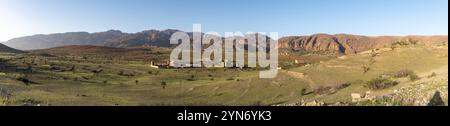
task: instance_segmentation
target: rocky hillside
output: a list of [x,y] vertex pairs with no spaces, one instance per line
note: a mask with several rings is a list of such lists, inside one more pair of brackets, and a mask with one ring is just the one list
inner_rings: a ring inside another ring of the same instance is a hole
[[317,52],[342,53],[347,54],[353,54],[371,49],[389,46],[396,42],[407,43],[420,43],[428,45],[433,45],[437,44],[448,43],[448,36],[406,36],[402,37],[396,36],[386,36],[374,37],[354,35],[342,34],[333,35],[323,34],[316,34],[309,36],[295,36],[280,38],[279,43],[280,48],[287,48],[291,49],[308,51]]
[[19,53],[24,52],[16,49],[14,49],[9,47],[0,43],[0,52],[16,53]]

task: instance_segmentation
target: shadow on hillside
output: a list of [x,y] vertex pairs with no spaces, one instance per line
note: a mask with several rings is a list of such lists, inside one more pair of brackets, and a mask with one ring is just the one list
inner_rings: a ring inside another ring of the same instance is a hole
[[432,98],[431,97],[429,104],[428,102],[428,106],[445,106],[445,104],[443,100],[442,101],[441,93],[438,91],[436,91]]

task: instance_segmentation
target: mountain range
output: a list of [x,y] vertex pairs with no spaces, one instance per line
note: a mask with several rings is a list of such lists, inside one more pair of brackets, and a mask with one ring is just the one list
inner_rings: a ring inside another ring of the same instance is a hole
[[156,46],[163,47],[170,47],[169,41],[171,34],[179,31],[177,30],[168,29],[163,31],[153,30],[149,30],[131,34],[122,32],[117,30],[111,30],[103,32],[92,33],[84,32],[76,32],[60,33],[45,35],[36,35],[24,37],[16,38],[10,40],[4,43],[13,48],[24,50],[42,49],[62,46],[71,45],[94,45],[98,46],[119,47],[136,47],[146,45]]
[[[71,45],[90,45],[112,47],[139,47],[146,46],[169,47],[174,47],[175,45],[170,45],[170,38],[173,33],[181,31],[180,30],[170,29],[165,30],[150,30],[134,33],[126,33],[116,30],[111,30],[103,32],[90,33],[86,32],[73,32],[42,35],[36,35],[11,39],[3,44],[13,48],[25,50],[43,49]],[[402,41],[422,43],[428,45],[433,45],[437,44],[448,43],[448,36],[375,36],[377,37],[345,34],[338,34],[334,35],[324,34],[313,34],[315,35],[303,36],[295,36],[283,37],[279,39],[279,47],[289,49],[322,52],[327,52],[347,54],[352,54],[371,49],[389,46],[390,45],[395,42]],[[192,32],[187,34],[192,35]]]

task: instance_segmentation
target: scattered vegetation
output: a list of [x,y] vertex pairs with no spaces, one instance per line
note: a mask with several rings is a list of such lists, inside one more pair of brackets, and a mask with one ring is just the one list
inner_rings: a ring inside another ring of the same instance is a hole
[[408,78],[412,81],[414,81],[419,80],[420,78],[414,71],[406,69],[402,69],[404,70],[401,70],[397,72],[393,75],[393,77],[398,78],[410,77]]
[[419,41],[411,39],[407,39],[405,40],[400,40],[395,42],[390,45],[395,46],[405,46],[412,45],[416,45],[420,42]]
[[398,84],[399,82],[392,79],[391,77],[387,76],[379,76],[379,77],[372,79],[369,81],[368,81],[366,85],[369,89],[374,90],[386,89],[387,88],[392,87]]
[[415,73],[411,70],[406,69],[402,69],[402,70],[396,72],[393,76],[397,78],[401,78],[406,77]]
[[[340,90],[348,87],[352,84],[350,83],[341,83],[343,84],[338,84],[335,86],[320,86],[314,89],[312,92],[319,95],[328,94],[328,95],[331,94],[335,93]],[[310,94],[304,90],[303,89],[302,94],[305,95]]]

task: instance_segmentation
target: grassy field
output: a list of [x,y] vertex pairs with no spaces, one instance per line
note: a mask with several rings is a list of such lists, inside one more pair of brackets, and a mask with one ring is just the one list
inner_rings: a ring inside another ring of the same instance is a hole
[[[339,56],[323,56],[311,54],[292,54],[280,56],[280,64],[285,64],[284,69],[279,71],[278,76],[272,79],[262,79],[258,77],[259,71],[254,69],[194,68],[170,69],[157,69],[150,66],[150,62],[164,63],[169,51],[158,48],[138,51],[122,50],[125,54],[92,51],[92,53],[80,52],[71,52],[66,50],[36,51],[25,54],[17,54],[1,53],[0,58],[3,66],[16,66],[20,69],[4,68],[0,70],[0,87],[3,93],[0,102],[4,105],[50,105],[54,106],[65,105],[129,105],[136,106],[159,105],[273,105],[297,102],[303,100],[319,100],[327,103],[340,102],[350,102],[350,93],[363,93],[371,90],[365,86],[366,82],[381,75],[395,72],[406,69],[411,70],[422,77],[427,76],[435,70],[448,66],[448,46],[435,48],[416,45],[393,49],[387,48],[369,51],[353,55]],[[409,84],[409,80],[405,78],[399,78],[401,84],[387,89],[372,91],[379,95],[387,94],[393,90]],[[300,58],[302,63],[291,63]],[[448,73],[442,72],[443,76],[448,76]],[[134,56],[125,58],[126,54]]]

